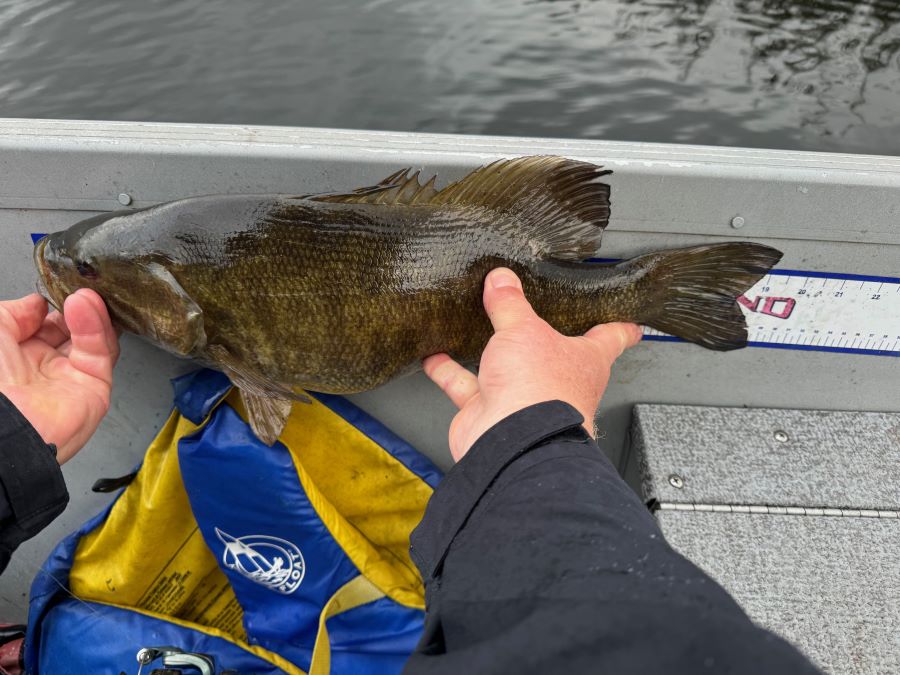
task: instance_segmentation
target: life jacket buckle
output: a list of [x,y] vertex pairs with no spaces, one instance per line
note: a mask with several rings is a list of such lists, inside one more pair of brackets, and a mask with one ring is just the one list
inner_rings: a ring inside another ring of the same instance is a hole
[[[144,667],[159,661],[162,668],[153,668],[147,675],[202,675],[217,675],[216,667],[214,658],[206,654],[187,652],[171,646],[160,646],[158,647],[144,647],[137,652],[136,659],[139,665],[138,675],[142,675]],[[219,675],[239,675],[233,670],[220,671]]]

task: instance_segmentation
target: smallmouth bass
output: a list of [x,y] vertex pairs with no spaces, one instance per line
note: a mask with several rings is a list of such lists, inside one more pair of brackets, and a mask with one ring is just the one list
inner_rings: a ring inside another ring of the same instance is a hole
[[50,299],[59,308],[67,295],[84,286],[103,296],[115,324],[177,354],[222,370],[241,391],[255,433],[268,444],[276,441],[294,401],[305,399],[300,389],[347,394],[373,388],[415,368],[428,355],[444,351],[463,361],[475,362],[493,331],[481,305],[483,279],[492,268],[506,266],[516,271],[535,310],[562,334],[580,334],[601,322],[628,321],[644,324],[718,351],[746,345],[746,322],[735,300],[780,260],[781,252],[756,243],[736,242],[657,252],[613,264],[580,262],[596,253],[609,217],[609,186],[597,180],[611,172],[595,165],[559,157],[545,156],[496,161],[441,189],[402,169],[375,185],[344,193],[308,195],[225,195],[188,198],[134,211],[102,214],[45,237],[35,245],[35,262]]

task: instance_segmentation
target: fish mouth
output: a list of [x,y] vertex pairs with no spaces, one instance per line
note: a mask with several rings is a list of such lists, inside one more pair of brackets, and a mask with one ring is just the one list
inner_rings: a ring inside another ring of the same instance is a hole
[[35,245],[33,252],[33,260],[38,273],[38,278],[36,284],[36,290],[41,295],[58,311],[62,311],[62,307],[67,293],[55,282],[56,277],[46,258],[45,249],[49,243],[50,235],[45,235]]

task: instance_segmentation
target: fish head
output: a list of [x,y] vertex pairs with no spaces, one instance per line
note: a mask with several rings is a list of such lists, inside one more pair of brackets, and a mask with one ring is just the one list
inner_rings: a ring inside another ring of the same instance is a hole
[[82,288],[90,288],[99,294],[106,304],[114,325],[119,329],[140,335],[173,352],[183,355],[192,355],[206,343],[202,328],[202,312],[179,284],[169,269],[176,265],[147,246],[147,228],[136,212],[114,213],[100,215],[81,221],[68,229],[47,235],[34,244],[34,260],[39,276],[39,289],[54,307],[61,311],[66,297]]
[[33,254],[41,291],[54,307],[61,310],[66,297],[80,288],[91,288],[103,296],[107,295],[115,275],[110,273],[113,266],[109,249],[91,244],[97,239],[84,236],[104,229],[104,224],[114,218],[116,214],[103,214],[79,222],[68,229],[44,236],[35,245]]

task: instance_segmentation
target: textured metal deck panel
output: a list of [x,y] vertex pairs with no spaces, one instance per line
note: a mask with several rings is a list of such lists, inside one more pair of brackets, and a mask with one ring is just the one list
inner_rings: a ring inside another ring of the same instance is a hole
[[638,454],[644,496],[654,508],[666,540],[725,587],[754,620],[791,641],[830,674],[869,675],[900,672],[900,414],[658,405],[637,405],[633,414],[632,451]]
[[789,639],[826,672],[836,675],[881,675],[900,673],[900,520],[881,518],[778,515],[702,512],[661,511],[656,514],[668,542],[725,586],[754,621]]
[[[633,448],[641,454],[644,497],[667,503],[748,504],[865,509],[900,509],[900,413],[885,413],[729,408],[640,404],[634,410]],[[671,476],[681,478],[682,488],[672,486]]]

